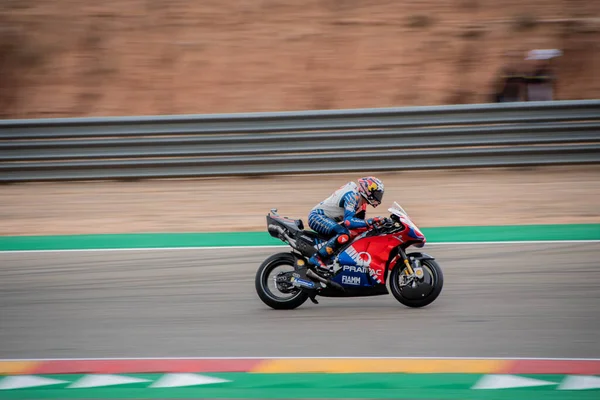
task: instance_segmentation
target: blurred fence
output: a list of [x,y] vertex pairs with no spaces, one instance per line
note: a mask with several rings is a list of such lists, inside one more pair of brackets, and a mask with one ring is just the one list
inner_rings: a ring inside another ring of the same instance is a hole
[[416,169],[583,164],[600,162],[600,100],[515,103],[268,113],[96,118],[15,120],[0,121],[0,182],[197,177],[241,175],[401,170]]

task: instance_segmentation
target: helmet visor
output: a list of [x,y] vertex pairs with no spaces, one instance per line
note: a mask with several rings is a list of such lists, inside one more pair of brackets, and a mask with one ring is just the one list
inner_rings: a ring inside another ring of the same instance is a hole
[[379,204],[382,202],[383,192],[378,190],[373,192],[372,192],[371,196],[374,201]]

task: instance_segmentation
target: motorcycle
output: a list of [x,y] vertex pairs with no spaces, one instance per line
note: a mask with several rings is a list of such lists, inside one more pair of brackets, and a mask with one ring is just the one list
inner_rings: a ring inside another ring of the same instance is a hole
[[[443,289],[443,272],[433,256],[420,252],[406,253],[408,247],[413,246],[420,248],[427,242],[425,237],[403,208],[395,202],[388,210],[391,214],[383,223],[369,229],[351,230],[350,235],[351,239],[341,247],[332,261],[333,272],[329,273],[316,272],[315,267],[309,264],[308,260],[327,240],[312,230],[305,230],[302,220],[280,216],[274,208],[266,217],[268,234],[291,246],[291,251],[274,254],[265,260],[259,267],[255,277],[255,288],[260,299],[273,309],[295,309],[309,299],[318,305],[317,297],[362,297],[392,294],[398,302],[408,307],[416,308],[427,306],[437,299]],[[267,286],[273,283],[276,293]],[[280,267],[288,270],[274,272]]]

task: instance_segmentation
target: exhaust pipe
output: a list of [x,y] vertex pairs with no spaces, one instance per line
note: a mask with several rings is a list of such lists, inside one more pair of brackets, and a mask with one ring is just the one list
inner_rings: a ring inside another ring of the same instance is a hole
[[325,284],[333,287],[341,291],[345,292],[345,289],[339,284],[329,279],[326,279],[320,276],[310,269],[307,269],[306,276],[315,279]]

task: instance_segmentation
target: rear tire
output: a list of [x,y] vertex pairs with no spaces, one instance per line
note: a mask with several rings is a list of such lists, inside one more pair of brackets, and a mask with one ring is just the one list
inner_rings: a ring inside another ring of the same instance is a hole
[[289,266],[293,271],[295,264],[295,257],[289,253],[279,253],[270,257],[263,262],[256,273],[255,282],[256,291],[259,297],[265,304],[274,309],[283,310],[288,310],[297,308],[307,300],[309,296],[298,288],[296,288],[289,298],[285,298],[278,296],[271,291],[268,286],[269,278],[270,273],[277,267],[282,266]]
[[399,283],[401,274],[401,272],[405,269],[403,264],[399,263],[392,271],[390,275],[390,288],[393,295],[400,303],[408,307],[415,308],[425,307],[435,301],[442,291],[444,280],[443,274],[441,269],[437,262],[433,260],[421,260],[421,265],[426,276],[425,279],[430,279],[432,283],[430,287],[424,287],[426,292],[428,292],[418,297],[409,297],[402,292],[408,288],[401,288]]

